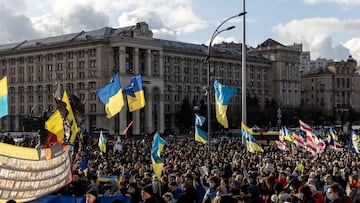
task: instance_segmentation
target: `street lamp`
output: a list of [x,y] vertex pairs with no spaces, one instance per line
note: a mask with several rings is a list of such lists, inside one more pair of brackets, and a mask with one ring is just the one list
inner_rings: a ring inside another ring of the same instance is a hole
[[228,21],[234,18],[242,16],[246,14],[246,12],[243,12],[239,14],[228,18],[221,23],[220,24],[216,29],[212,35],[209,43],[207,56],[206,59],[207,64],[208,62],[207,77],[207,111],[208,131],[208,138],[209,154],[210,154],[211,146],[210,142],[211,132],[211,105],[210,100],[211,96],[211,81],[210,83],[211,77],[210,73],[211,71],[211,49],[213,40],[221,33],[235,28],[235,26],[231,26],[221,30],[219,30],[222,25]]

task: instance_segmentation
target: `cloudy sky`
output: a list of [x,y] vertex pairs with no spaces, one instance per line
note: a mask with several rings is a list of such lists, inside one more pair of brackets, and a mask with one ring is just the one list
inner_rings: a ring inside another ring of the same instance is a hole
[[[26,40],[90,30],[105,27],[119,27],[131,25],[141,21],[149,23],[156,38],[168,39],[192,43],[207,44],[216,27],[225,19],[243,11],[242,0],[145,0],[13,0],[0,0],[0,44],[19,42]],[[360,62],[360,0],[246,0],[246,45],[255,47],[266,39],[271,38],[283,44],[288,45],[295,43],[302,43],[304,51],[310,51],[312,59],[320,58],[329,58],[337,60],[347,59],[350,54]],[[235,29],[221,33],[214,41],[242,42],[242,18],[237,17],[226,23],[223,28],[234,25]]]

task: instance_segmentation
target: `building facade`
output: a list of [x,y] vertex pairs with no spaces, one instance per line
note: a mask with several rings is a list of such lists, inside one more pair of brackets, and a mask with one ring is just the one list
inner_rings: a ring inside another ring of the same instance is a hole
[[250,49],[249,53],[254,54],[260,55],[270,60],[271,68],[271,75],[270,75],[272,83],[272,95],[275,100],[281,108],[297,108],[300,104],[300,60],[300,56],[301,50],[299,50],[299,45],[290,46],[286,46],[279,43],[271,39],[268,39],[257,47]]
[[[49,116],[56,107],[53,95],[55,88],[55,81],[59,81],[63,90],[67,91],[68,95],[76,95],[85,105],[85,120],[84,127],[90,132],[97,128],[107,129],[112,133],[121,132],[132,120],[134,123],[131,134],[151,133],[155,131],[162,133],[167,129],[176,129],[176,114],[180,111],[182,100],[187,99],[193,105],[199,105],[202,101],[206,102],[204,87],[207,83],[207,70],[209,66],[204,61],[207,55],[207,46],[159,39],[154,38],[146,23],[141,22],[133,26],[115,29],[107,27],[97,30],[52,37],[36,40],[30,40],[14,44],[0,45],[0,75],[9,77],[9,115],[1,120],[2,129],[6,131],[22,131],[24,118],[31,116],[41,116],[45,113]],[[299,87],[298,72],[299,53],[287,47],[276,45],[276,47],[259,47],[256,54],[248,53],[247,58],[247,96],[257,97],[260,106],[264,106],[267,100],[277,99],[282,105],[295,106],[299,100],[297,95]],[[143,109],[130,113],[126,104],[118,115],[110,119],[105,116],[104,106],[96,96],[96,90],[109,82],[115,71],[119,71],[121,84],[123,88],[129,85],[130,77],[137,74],[143,75],[143,84],[145,95],[146,105]],[[238,91],[231,101],[228,112],[231,127],[238,127],[241,121],[241,50],[222,46],[213,46],[210,63],[211,71],[211,81],[217,79],[220,83],[236,87]],[[276,49],[280,49],[281,55],[271,53]],[[212,106],[212,118],[215,118],[214,105]],[[265,54],[272,55],[269,59],[261,56]],[[211,100],[214,104],[214,97]]]
[[339,119],[339,115],[347,115],[351,108],[356,111],[360,111],[359,98],[359,81],[359,75],[356,71],[357,67],[357,62],[350,57],[347,61],[332,62],[328,64],[326,68],[312,69],[308,74],[301,76],[301,105],[305,107],[320,109],[328,116],[334,116]]

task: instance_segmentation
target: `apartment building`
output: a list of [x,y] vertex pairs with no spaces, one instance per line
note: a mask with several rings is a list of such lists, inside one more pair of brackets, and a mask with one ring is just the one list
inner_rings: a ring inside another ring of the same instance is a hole
[[356,72],[357,68],[357,62],[350,56],[347,61],[330,62],[325,68],[312,69],[308,74],[301,76],[301,106],[320,109],[328,116],[333,116],[337,117],[340,115],[347,114],[351,108],[356,111],[360,111],[359,99],[360,89],[359,85],[360,80],[359,74]]

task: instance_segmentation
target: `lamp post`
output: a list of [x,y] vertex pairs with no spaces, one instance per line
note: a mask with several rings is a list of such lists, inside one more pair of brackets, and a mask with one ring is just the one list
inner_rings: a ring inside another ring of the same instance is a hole
[[[245,38],[246,40],[245,33],[245,16],[244,14],[243,16],[243,33],[242,52],[242,74],[241,72],[242,76],[242,122],[245,124],[247,124],[247,113],[246,102],[247,104],[246,98],[247,94],[246,87],[246,45]],[[243,13],[245,14],[246,13],[245,8],[245,0],[243,0]],[[243,135],[242,137],[242,144],[245,145],[246,143],[245,137]]]
[[235,28],[235,26],[231,26],[221,30],[219,30],[222,25],[228,21],[234,18],[239,17],[245,15],[246,11],[228,18],[221,23],[220,24],[216,29],[212,35],[209,44],[208,49],[208,53],[206,59],[207,64],[208,62],[207,77],[207,111],[208,131],[208,139],[209,153],[210,155],[211,146],[210,142],[211,134],[211,89],[211,81],[210,83],[211,77],[211,49],[213,40],[221,33]]

